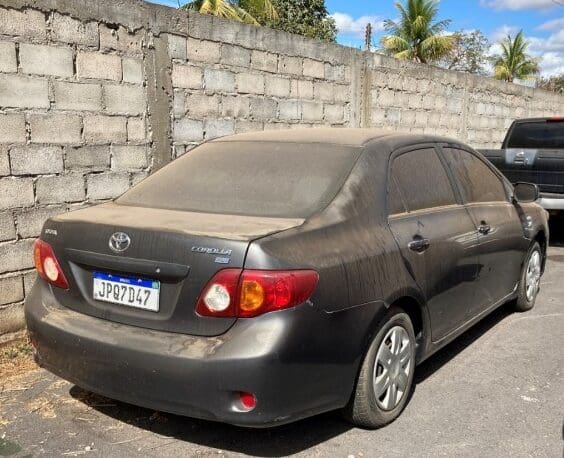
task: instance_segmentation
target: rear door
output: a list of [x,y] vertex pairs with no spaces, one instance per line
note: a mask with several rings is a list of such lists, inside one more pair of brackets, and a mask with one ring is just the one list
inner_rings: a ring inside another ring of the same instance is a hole
[[457,199],[451,181],[433,144],[395,153],[392,157],[389,173],[388,215],[390,227],[398,244],[407,267],[425,296],[430,316],[433,340],[437,341],[465,322],[471,309],[483,299],[474,284],[478,271],[478,260],[474,250],[477,240],[476,230],[467,210]]
[[522,262],[527,245],[517,209],[508,196],[507,189],[502,180],[492,169],[489,164],[474,152],[452,147],[445,147],[442,152],[455,178],[466,207],[472,218],[478,240],[477,250],[481,267],[477,283],[481,289],[487,293],[488,299],[485,303],[478,306],[477,312],[502,299],[513,291],[518,281]]

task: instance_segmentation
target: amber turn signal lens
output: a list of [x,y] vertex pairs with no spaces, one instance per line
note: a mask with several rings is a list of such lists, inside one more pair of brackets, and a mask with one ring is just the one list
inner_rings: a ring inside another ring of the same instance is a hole
[[241,310],[248,312],[256,310],[260,308],[264,302],[265,296],[263,287],[256,281],[252,280],[243,280],[241,287],[241,291],[240,302],[239,306]]

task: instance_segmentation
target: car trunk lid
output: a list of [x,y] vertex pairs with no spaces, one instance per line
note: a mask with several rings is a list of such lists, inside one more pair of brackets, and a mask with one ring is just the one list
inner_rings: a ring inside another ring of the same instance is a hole
[[[223,334],[234,322],[235,318],[216,318],[202,317],[196,314],[195,307],[198,297],[206,284],[218,270],[225,268],[243,267],[248,246],[252,240],[302,224],[303,218],[266,218],[199,213],[119,205],[112,202],[64,214],[50,219],[44,226],[41,238],[51,244],[70,284],[69,290],[52,288],[57,300],[63,305],[74,310],[111,321],[158,330],[208,336]],[[94,276],[109,275],[121,278],[153,282],[159,286],[159,309],[154,311],[94,299]],[[120,253],[110,249],[110,237],[117,233],[127,234],[130,245]]]

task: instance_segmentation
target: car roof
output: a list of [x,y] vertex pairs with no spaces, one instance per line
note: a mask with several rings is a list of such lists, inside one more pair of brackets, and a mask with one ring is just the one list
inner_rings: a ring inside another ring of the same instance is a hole
[[415,143],[434,142],[452,142],[453,140],[437,136],[424,135],[373,128],[354,128],[323,127],[319,128],[286,129],[259,131],[232,135],[215,139],[210,142],[264,142],[310,144],[329,144],[353,147],[362,147],[369,143],[380,140],[385,140],[388,145],[401,146]]

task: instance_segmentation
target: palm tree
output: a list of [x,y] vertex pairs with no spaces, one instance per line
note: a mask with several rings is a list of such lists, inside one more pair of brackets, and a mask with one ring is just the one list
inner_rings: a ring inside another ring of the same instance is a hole
[[423,63],[430,63],[438,60],[450,53],[454,46],[455,42],[453,35],[446,35],[445,32],[450,23],[450,19],[434,22],[438,12],[438,0],[406,0],[406,5],[396,2],[395,6],[400,15],[399,21],[384,20],[384,28],[388,34],[382,38],[381,42],[385,52],[399,59],[411,60]]
[[536,73],[538,73],[538,61],[525,54],[529,43],[524,37],[522,29],[513,40],[510,34],[500,42],[501,50],[501,54],[494,57],[494,74],[496,79],[512,82],[515,78],[524,79],[530,79]]
[[213,15],[253,24],[260,25],[259,20],[270,19],[277,19],[278,15],[275,8],[270,0],[194,0],[182,6],[183,9],[194,10],[202,14],[206,14]]

